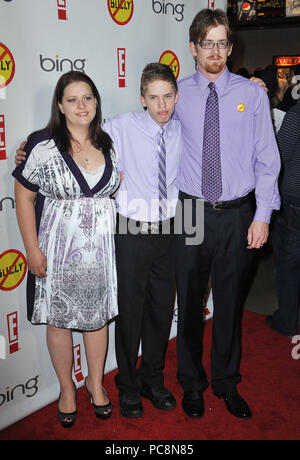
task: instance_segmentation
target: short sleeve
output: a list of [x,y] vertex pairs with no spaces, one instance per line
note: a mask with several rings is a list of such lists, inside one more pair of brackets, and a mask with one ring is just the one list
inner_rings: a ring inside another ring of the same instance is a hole
[[16,167],[12,174],[15,178],[17,180],[26,188],[34,192],[38,192],[39,188],[38,166],[37,161],[35,148],[26,156],[26,160],[21,164]]
[[49,140],[49,136],[45,129],[37,132],[30,135],[25,145],[24,150],[26,153],[26,157],[24,161],[16,167],[12,173],[13,177],[25,187],[33,192],[38,192],[40,187],[40,171],[41,165],[40,156],[41,144],[43,144]]

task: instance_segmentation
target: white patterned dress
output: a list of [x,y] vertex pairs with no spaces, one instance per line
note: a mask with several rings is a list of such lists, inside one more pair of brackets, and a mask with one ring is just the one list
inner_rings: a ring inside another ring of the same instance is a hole
[[119,186],[119,174],[115,153],[105,154],[105,170],[99,182],[91,189],[77,165],[69,154],[58,149],[53,140],[47,143],[49,136],[45,130],[30,136],[25,147],[26,160],[15,169],[13,176],[25,187],[32,191],[37,192],[36,211],[39,247],[47,258],[47,278],[39,278],[29,273],[27,287],[27,302],[28,318],[34,325],[43,323],[63,328],[86,331],[98,330],[117,315],[117,286],[114,239],[115,227],[115,205],[110,196]]

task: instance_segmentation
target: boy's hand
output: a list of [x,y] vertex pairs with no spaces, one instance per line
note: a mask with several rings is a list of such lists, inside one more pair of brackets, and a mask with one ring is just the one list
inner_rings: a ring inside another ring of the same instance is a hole
[[26,156],[26,152],[23,151],[23,149],[26,143],[24,140],[20,145],[16,152],[15,160],[15,164],[18,165],[23,161],[24,161]]
[[267,92],[268,92],[268,89],[264,81],[261,79],[257,77],[251,77],[250,80],[258,84]]

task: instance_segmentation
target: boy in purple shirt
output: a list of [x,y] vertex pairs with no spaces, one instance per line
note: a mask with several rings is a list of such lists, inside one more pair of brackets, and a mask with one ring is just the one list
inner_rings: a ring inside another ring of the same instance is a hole
[[[171,119],[178,97],[176,80],[169,66],[154,63],[146,65],[141,78],[141,104],[148,110],[142,113],[127,113],[119,115],[105,123],[103,129],[110,134],[118,157],[120,170],[124,173],[124,179],[116,197],[117,217],[117,230],[115,238],[118,285],[118,299],[119,313],[115,324],[116,354],[119,371],[115,379],[119,392],[121,414],[126,417],[135,418],[143,415],[143,408],[140,395],[150,399],[155,407],[162,410],[169,410],[175,408],[176,404],[175,398],[163,385],[164,356],[169,336],[172,310],[175,294],[174,243],[173,226],[178,194],[176,186],[176,178],[181,151],[181,137],[180,122]],[[164,138],[164,148],[167,152],[165,168],[166,177],[165,190],[167,197],[167,206],[162,217],[160,211],[159,190],[161,186],[159,180],[162,166],[160,162],[160,135]],[[140,368],[136,369],[136,363],[140,340],[142,345],[142,355]],[[162,229],[166,224],[166,232]]]
[[[193,75],[179,82],[179,100],[175,110],[175,116],[182,124],[182,155],[177,178],[180,199],[184,208],[189,201],[195,209],[198,199],[204,200],[204,239],[201,245],[187,246],[184,234],[177,236],[176,277],[178,308],[178,379],[184,391],[182,406],[189,417],[202,417],[204,413],[203,391],[209,386],[201,360],[202,352],[203,317],[202,300],[205,294],[209,278],[211,277],[214,310],[211,360],[213,393],[219,398],[223,398],[230,413],[240,418],[249,418],[252,414],[247,404],[237,392],[236,385],[240,380],[239,370],[241,321],[241,296],[252,253],[251,249],[261,247],[268,239],[268,228],[272,211],[280,206],[277,182],[280,166],[280,161],[270,116],[269,102],[264,90],[249,80],[229,72],[226,66],[226,61],[232,50],[231,34],[227,18],[223,11],[205,9],[196,15],[190,29],[190,50],[198,65],[198,71]],[[256,210],[253,218],[252,199],[256,198]]]

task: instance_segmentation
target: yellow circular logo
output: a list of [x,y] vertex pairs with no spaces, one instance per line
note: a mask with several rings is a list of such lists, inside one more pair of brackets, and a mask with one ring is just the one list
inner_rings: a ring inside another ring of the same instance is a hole
[[172,70],[176,79],[178,78],[180,70],[180,67],[179,60],[176,55],[173,51],[168,50],[163,52],[159,59],[159,63],[168,65]]
[[111,17],[118,25],[126,25],[131,19],[133,14],[134,6],[133,0],[107,0],[108,9]]
[[0,255],[0,290],[9,291],[15,289],[23,280],[26,274],[27,264],[25,257],[19,250],[11,249],[4,252]]
[[237,105],[237,111],[239,112],[243,112],[245,109],[246,108],[244,104],[242,103],[241,103]]
[[0,88],[7,86],[10,83],[14,76],[15,70],[15,62],[13,56],[11,52],[8,48],[7,46],[0,42]]

